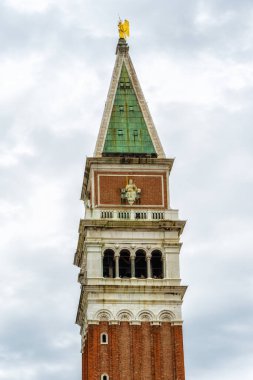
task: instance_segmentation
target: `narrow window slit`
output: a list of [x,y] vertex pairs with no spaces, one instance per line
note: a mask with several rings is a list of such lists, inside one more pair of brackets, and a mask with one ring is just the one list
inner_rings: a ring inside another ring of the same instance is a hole
[[108,334],[106,333],[102,333],[100,337],[100,343],[103,344],[108,344]]

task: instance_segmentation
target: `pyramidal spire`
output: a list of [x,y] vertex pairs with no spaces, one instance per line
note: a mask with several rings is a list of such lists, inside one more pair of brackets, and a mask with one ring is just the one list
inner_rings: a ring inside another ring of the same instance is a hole
[[133,65],[129,53],[129,47],[125,38],[122,38],[122,33],[119,28],[120,37],[116,49],[116,60],[109,89],[98,137],[95,149],[94,156],[98,157],[105,156],[144,156],[164,158],[165,155],[154,125],[153,121],[142,91]]

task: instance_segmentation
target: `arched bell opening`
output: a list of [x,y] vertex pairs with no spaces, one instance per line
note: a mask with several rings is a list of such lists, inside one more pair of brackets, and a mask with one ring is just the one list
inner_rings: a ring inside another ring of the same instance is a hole
[[110,249],[106,249],[108,250],[105,250],[103,260],[103,277],[108,278],[113,278],[115,277],[115,273],[114,256],[114,251]]
[[155,278],[160,279],[164,277],[163,272],[163,267],[162,254],[159,250],[155,250],[152,252],[151,263],[151,269],[152,277]]
[[127,250],[125,249],[120,252],[119,263],[119,276],[122,278],[130,278],[131,276],[131,269],[130,252]]
[[135,258],[135,274],[136,278],[147,278],[147,269],[146,254],[144,250],[137,250]]

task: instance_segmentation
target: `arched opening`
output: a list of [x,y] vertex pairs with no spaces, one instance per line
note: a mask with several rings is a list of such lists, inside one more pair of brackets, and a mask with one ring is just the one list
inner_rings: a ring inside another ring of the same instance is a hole
[[103,277],[110,278],[114,278],[115,276],[114,256],[114,251],[110,249],[108,249],[104,252],[103,263]]
[[102,376],[101,374],[101,380],[109,380],[109,376],[107,374],[103,374]]
[[100,336],[100,343],[103,344],[108,344],[108,334],[106,333],[102,333]]
[[137,250],[135,260],[135,274],[136,278],[147,278],[147,268],[146,255],[144,250]]
[[122,278],[130,278],[131,276],[131,267],[130,256],[130,252],[127,250],[123,250],[120,252],[119,263],[119,276]]
[[151,263],[151,269],[152,277],[155,278],[159,279],[163,278],[163,269],[162,254],[159,250],[155,250],[152,252]]

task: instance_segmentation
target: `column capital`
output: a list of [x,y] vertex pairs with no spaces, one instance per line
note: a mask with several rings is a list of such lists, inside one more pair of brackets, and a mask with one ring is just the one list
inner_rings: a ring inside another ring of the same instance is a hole
[[120,247],[120,245],[116,244],[114,246],[116,252],[119,251]]

